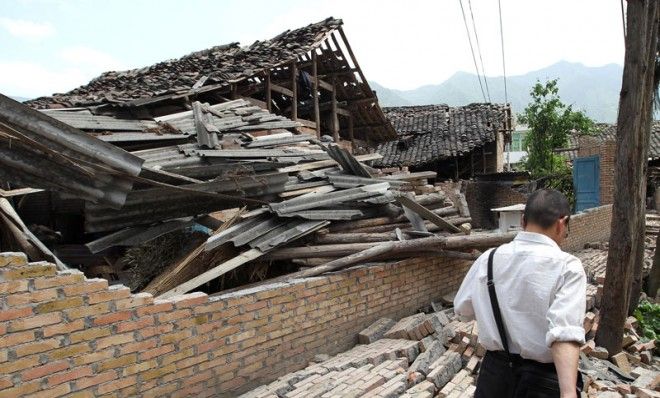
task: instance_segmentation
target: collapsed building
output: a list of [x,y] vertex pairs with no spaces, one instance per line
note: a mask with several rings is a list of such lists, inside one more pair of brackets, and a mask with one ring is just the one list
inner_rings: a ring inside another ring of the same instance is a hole
[[376,162],[377,167],[390,168],[408,167],[412,170],[427,170],[436,171],[442,178],[470,178],[478,174],[502,172],[504,168],[504,145],[511,140],[512,125],[511,110],[509,105],[491,104],[471,104],[466,106],[456,107],[440,105],[411,106],[384,108],[385,114],[392,123],[398,137],[379,144],[376,151],[384,156]]
[[[0,95],[0,232],[0,331],[0,396],[164,396],[281,396],[337,394],[354,371],[373,382],[349,393],[359,396],[426,396],[470,393],[480,356],[476,326],[455,320],[447,306],[473,259],[484,249],[512,240],[514,235],[475,230],[466,199],[454,183],[433,182],[447,170],[439,161],[460,163],[450,174],[467,175],[499,170],[503,142],[510,127],[509,108],[480,104],[438,113],[438,124],[449,127],[432,142],[451,142],[435,159],[436,169],[405,169],[409,165],[387,163],[401,129],[394,110],[382,111],[358,65],[338,20],[331,18],[247,47],[229,44],[129,72],[109,72],[71,92],[29,101],[27,107]],[[579,216],[568,246],[582,249],[598,229],[607,240],[612,208],[605,206]],[[433,307],[445,296],[445,308]],[[638,374],[650,371],[640,362]],[[612,377],[602,370],[597,377]]]

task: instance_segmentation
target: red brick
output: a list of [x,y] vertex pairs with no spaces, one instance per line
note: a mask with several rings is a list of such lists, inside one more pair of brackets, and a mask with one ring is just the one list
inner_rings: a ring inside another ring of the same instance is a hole
[[120,312],[114,312],[94,318],[94,325],[100,326],[109,324],[113,324],[118,322],[127,320],[131,318],[131,311],[124,311]]
[[45,278],[41,278],[35,279],[34,283],[36,289],[45,289],[55,287],[66,286],[84,281],[84,274],[80,272],[74,272],[76,273],[60,274],[53,277]]
[[183,309],[181,310],[176,310],[171,312],[158,314],[157,318],[160,323],[166,323],[174,321],[179,319],[191,317],[193,315],[189,309]]
[[0,294],[14,294],[28,291],[28,280],[13,280],[12,281],[0,282]]
[[156,357],[161,356],[167,353],[171,352],[175,349],[173,344],[168,344],[160,347],[145,351],[139,353],[140,361],[144,361]]
[[169,298],[173,303],[177,309],[186,308],[190,308],[195,306],[204,304],[208,302],[208,297],[205,293],[199,292],[187,294]]
[[3,363],[0,363],[0,374],[10,374],[22,370],[26,369],[31,368],[40,364],[38,355],[34,355],[29,357],[21,358]]
[[11,294],[6,298],[6,302],[9,307],[12,307],[52,300],[58,297],[57,289],[53,288],[53,289],[38,290],[30,292],[19,294]]
[[62,321],[62,317],[60,313],[49,313],[45,314],[37,315],[20,319],[16,319],[10,322],[9,330],[13,331],[13,332],[31,329],[41,327],[58,323]]
[[164,302],[157,300],[155,300],[153,305],[149,305],[144,307],[136,308],[136,312],[139,318],[140,317],[147,315],[166,312],[171,311],[174,307],[173,303],[169,302]]
[[74,343],[86,341],[91,341],[95,339],[103,337],[108,336],[112,333],[111,327],[102,327],[98,328],[92,328],[77,332],[71,333],[70,336],[70,342]]
[[112,346],[117,346],[125,343],[134,342],[134,337],[132,333],[125,333],[123,334],[112,335],[107,337],[101,338],[96,340],[97,349],[101,349]]
[[125,344],[119,347],[119,351],[120,355],[136,352],[142,352],[157,346],[157,342],[155,338],[132,343]]
[[76,380],[76,386],[81,389],[107,382],[117,379],[117,374],[115,370],[110,370],[94,376]]
[[48,339],[25,344],[14,347],[14,351],[18,358],[25,356],[33,354],[47,351],[52,350],[58,348],[61,344],[61,340],[58,338],[52,338]]
[[97,391],[100,394],[104,394],[125,388],[129,386],[137,384],[137,380],[135,376],[130,377],[123,377],[120,379],[107,383],[99,385]]
[[[34,314],[31,307],[25,307],[23,308],[18,308],[8,309],[0,311],[0,321],[5,321],[19,318],[28,317]],[[13,296],[9,295],[8,299]]]
[[88,303],[93,304],[110,301],[117,300],[125,298],[130,297],[130,289],[120,285],[115,285],[108,288],[108,290],[88,294]]
[[63,291],[66,296],[79,296],[84,295],[95,292],[107,290],[108,286],[108,281],[104,279],[88,279],[82,282],[84,283],[68,285],[63,287]]
[[75,331],[81,330],[85,327],[85,323],[83,319],[79,319],[72,322],[64,322],[45,327],[43,330],[44,337],[49,337],[54,335],[63,334],[69,334]]
[[76,380],[93,375],[93,371],[91,366],[86,366],[82,367],[79,367],[70,371],[66,372],[59,373],[48,377],[47,382],[49,386],[53,386],[71,381]]
[[115,301],[115,306],[118,311],[129,309],[134,309],[134,308],[153,304],[154,300],[152,295],[148,293],[140,293],[132,295],[128,298]]
[[41,366],[31,368],[26,370],[21,373],[21,380],[26,381],[52,374],[69,368],[68,361],[57,361],[55,362],[51,362]]
[[154,320],[151,316],[134,321],[128,322],[123,322],[116,325],[116,332],[119,333],[136,330],[140,330],[146,327],[153,326],[154,324]]

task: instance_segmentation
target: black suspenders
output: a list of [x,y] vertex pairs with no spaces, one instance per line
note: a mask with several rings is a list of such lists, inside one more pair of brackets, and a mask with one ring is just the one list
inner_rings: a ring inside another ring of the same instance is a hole
[[513,366],[510,355],[506,333],[498,301],[494,283],[493,282],[493,258],[497,248],[495,248],[490,252],[488,260],[487,277],[487,284],[492,310],[504,350],[509,358],[509,366]]

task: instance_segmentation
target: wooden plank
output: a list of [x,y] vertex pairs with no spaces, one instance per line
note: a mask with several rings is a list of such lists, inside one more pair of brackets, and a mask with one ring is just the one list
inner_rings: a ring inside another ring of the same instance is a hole
[[323,80],[319,78],[316,79],[318,87],[330,92],[334,89],[334,85]]
[[430,221],[439,227],[444,229],[450,232],[467,232],[460,228],[455,226],[451,223],[413,200],[405,196],[397,196],[397,201],[402,205],[418,214],[425,219]]
[[19,196],[35,193],[44,191],[42,190],[44,189],[25,188],[22,188],[18,189],[8,190],[0,189],[0,197],[4,197],[6,198],[10,197]]
[[319,102],[319,90],[318,81],[317,58],[317,54],[316,49],[312,49],[312,71],[314,80],[313,81],[313,87],[314,109],[314,119],[316,126],[315,126],[317,138],[320,138],[321,134],[321,130]]
[[291,69],[292,99],[292,104],[291,119],[295,121],[297,120],[298,113],[297,110],[298,101],[297,88],[297,65],[295,60],[291,65]]
[[211,269],[164,293],[157,298],[166,298],[178,295],[184,294],[236,268],[239,266],[257,258],[263,255],[264,253],[257,249],[250,249],[229,260],[222,263]]
[[266,75],[265,88],[265,95],[267,107],[266,108],[270,113],[272,106],[272,88],[270,71],[267,71]]
[[282,94],[291,97],[293,97],[293,91],[285,87],[275,84],[271,83],[271,90]]
[[296,121],[304,126],[312,129],[316,129],[317,128],[317,124],[314,122],[304,119],[300,119],[299,117]]
[[336,143],[339,143],[339,123],[337,115],[337,109],[336,90],[333,84],[333,88],[331,94],[332,111],[331,115],[332,119],[332,132],[333,138]]
[[[295,172],[299,171],[308,170],[318,169],[335,165],[338,163],[334,160],[330,159],[331,160],[326,160],[307,163],[286,167],[278,169],[279,172]],[[383,156],[377,153],[361,155],[354,157],[359,161],[367,161],[381,159]]]
[[[352,113],[351,115],[348,119],[348,128],[349,138],[352,144],[354,145],[354,130],[353,126],[354,122],[354,117],[353,119]],[[354,147],[353,150],[355,149]]]
[[349,111],[345,109],[338,107],[336,107],[335,110],[337,114],[350,118],[352,115],[353,114]]

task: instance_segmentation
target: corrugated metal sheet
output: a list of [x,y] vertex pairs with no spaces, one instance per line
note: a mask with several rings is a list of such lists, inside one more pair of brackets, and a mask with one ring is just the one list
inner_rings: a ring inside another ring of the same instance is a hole
[[390,186],[388,182],[382,183],[356,188],[321,194],[306,195],[278,203],[274,203],[270,204],[270,208],[278,214],[284,214],[317,208],[334,205],[346,202],[360,200],[382,195],[386,193]]
[[342,148],[335,144],[331,144],[326,147],[326,150],[332,159],[333,159],[339,163],[341,167],[346,173],[361,177],[369,178],[372,176],[365,167],[358,161],[346,150]]
[[[125,205],[120,209],[113,209],[102,206],[87,204],[85,210],[85,232],[92,232],[110,231],[128,227],[149,224],[155,222],[174,218],[197,215],[234,207],[241,204],[235,200],[205,196],[197,196],[185,191],[177,191],[167,188],[156,188],[133,191],[128,195]],[[185,188],[190,188],[198,191],[229,194],[238,197],[257,198],[272,194],[276,194],[284,191],[284,186],[289,176],[285,173],[269,173],[263,174],[241,176],[231,179],[224,179],[201,183],[181,186]]]
[[69,194],[76,197],[118,208],[123,204],[133,184],[132,176],[137,176],[140,172],[143,160],[121,149],[90,136],[66,124],[0,94],[0,173],[0,177],[5,181],[35,188],[50,189]]

